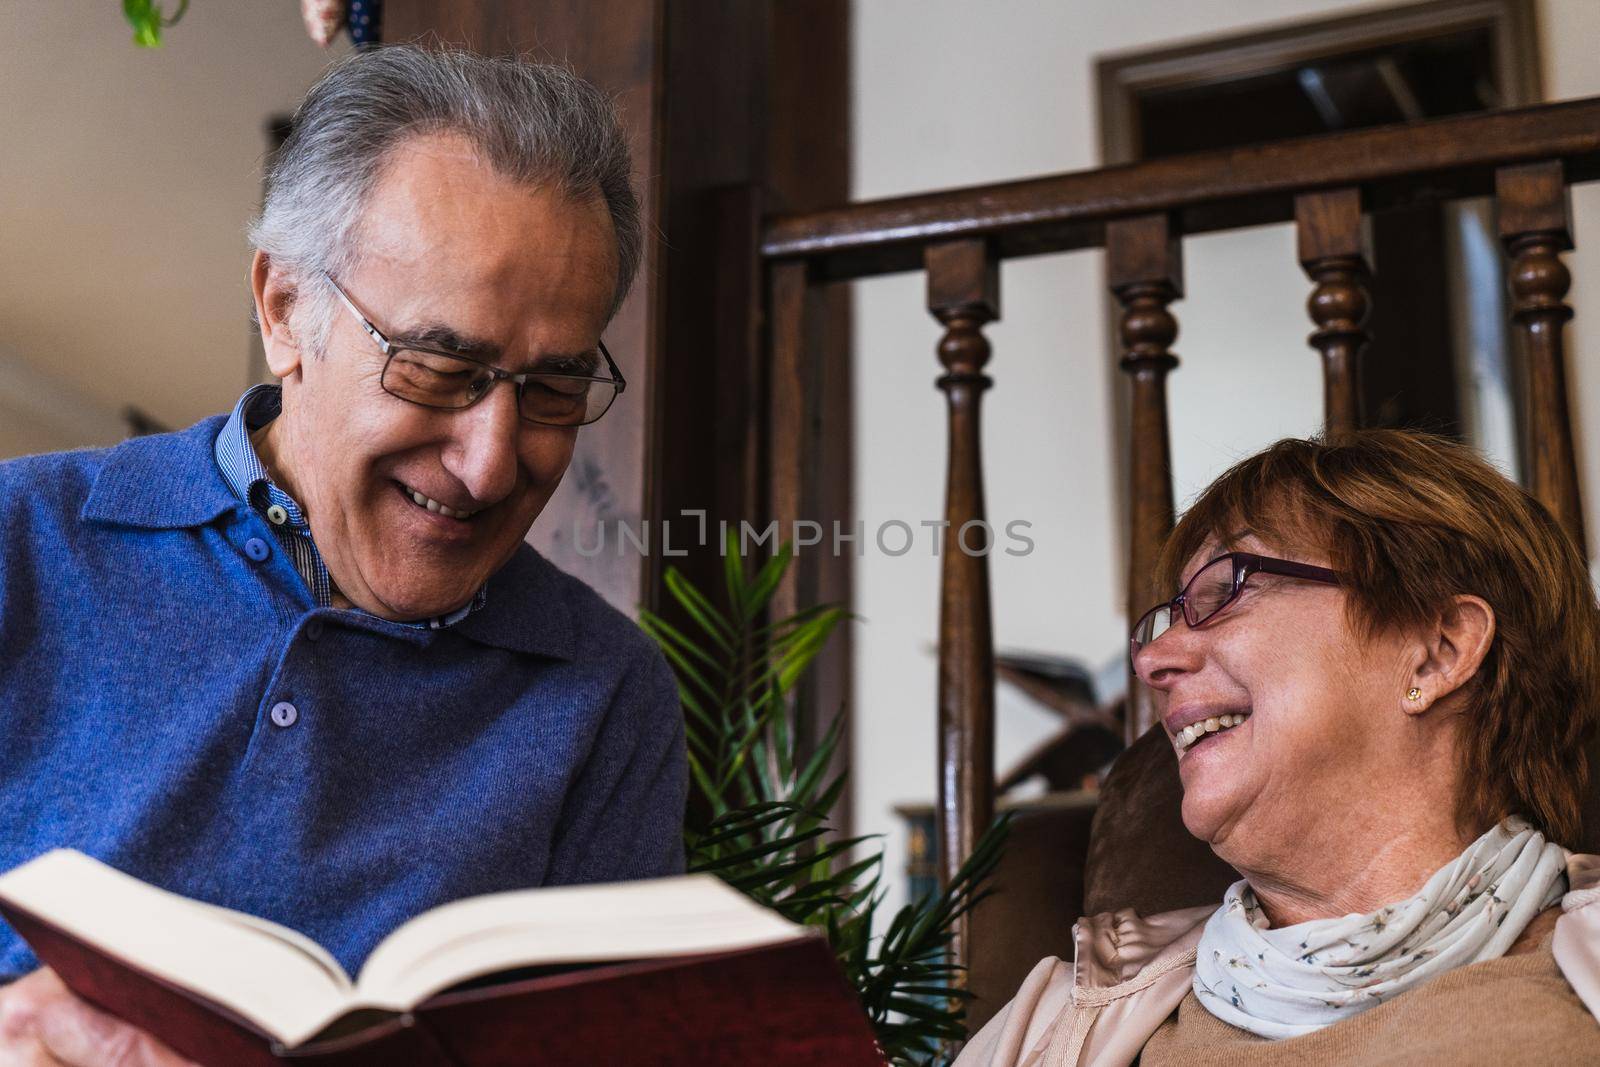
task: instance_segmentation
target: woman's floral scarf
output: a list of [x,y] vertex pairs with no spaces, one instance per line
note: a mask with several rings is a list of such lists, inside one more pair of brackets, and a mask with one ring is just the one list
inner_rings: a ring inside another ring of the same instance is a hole
[[1566,889],[1565,852],[1521,819],[1512,817],[1491,829],[1432,877],[1417,895],[1369,914],[1355,914],[1271,929],[1250,886],[1243,880],[1228,888],[1223,905],[1208,921],[1198,945],[1194,989],[1200,1004],[1222,1021],[1272,1039],[1303,1035],[1378,1005],[1453,968],[1502,956],[1535,916],[1560,900]]

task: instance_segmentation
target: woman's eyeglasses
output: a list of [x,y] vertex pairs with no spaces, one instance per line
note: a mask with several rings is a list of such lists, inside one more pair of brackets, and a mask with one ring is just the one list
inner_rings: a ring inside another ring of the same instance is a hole
[[1147,611],[1132,628],[1130,653],[1135,655],[1169,629],[1180,615],[1189,628],[1199,627],[1225,609],[1239,597],[1251,575],[1261,573],[1285,576],[1337,585],[1341,583],[1337,573],[1326,568],[1244,552],[1233,552],[1215,558],[1200,569],[1174,598]]

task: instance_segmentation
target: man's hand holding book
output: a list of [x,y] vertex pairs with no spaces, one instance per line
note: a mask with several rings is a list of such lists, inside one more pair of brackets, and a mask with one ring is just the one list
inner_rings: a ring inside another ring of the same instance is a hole
[[97,1009],[75,996],[50,968],[42,968],[0,989],[0,1067],[101,1067],[110,1063],[122,1067],[199,1067],[145,1032]]

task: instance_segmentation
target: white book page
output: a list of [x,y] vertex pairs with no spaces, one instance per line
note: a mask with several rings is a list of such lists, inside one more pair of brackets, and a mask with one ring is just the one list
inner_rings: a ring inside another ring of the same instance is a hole
[[146,971],[226,1006],[291,1047],[314,1035],[352,1005],[352,983],[328,953],[308,938],[274,923],[193,900],[156,888],[74,850],[54,850],[0,876],[0,896],[80,939]]
[[613,884],[542,888],[481,896],[443,905],[406,922],[379,944],[363,966],[356,985],[364,1001],[413,1007],[433,994],[465,980],[520,966],[665,958],[732,950],[784,942],[804,935],[805,929],[758,905],[711,875],[697,875]]

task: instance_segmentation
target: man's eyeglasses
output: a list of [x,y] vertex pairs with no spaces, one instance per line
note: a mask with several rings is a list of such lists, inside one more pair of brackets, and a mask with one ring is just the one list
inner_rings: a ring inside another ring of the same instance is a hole
[[450,410],[466,409],[480,400],[498,383],[506,380],[516,385],[519,414],[525,422],[573,428],[599,420],[626,386],[625,379],[602,342],[597,347],[610,376],[543,372],[511,373],[463,354],[422,346],[396,344],[381,333],[326,271],[323,276],[386,358],[379,384],[391,396],[426,407]]
[[1235,551],[1211,560],[1195,574],[1176,597],[1151,609],[1142,616],[1132,629],[1130,653],[1135,655],[1169,629],[1180,615],[1190,628],[1200,627],[1235,601],[1243,591],[1251,574],[1264,573],[1340,585],[1338,574],[1326,568]]

